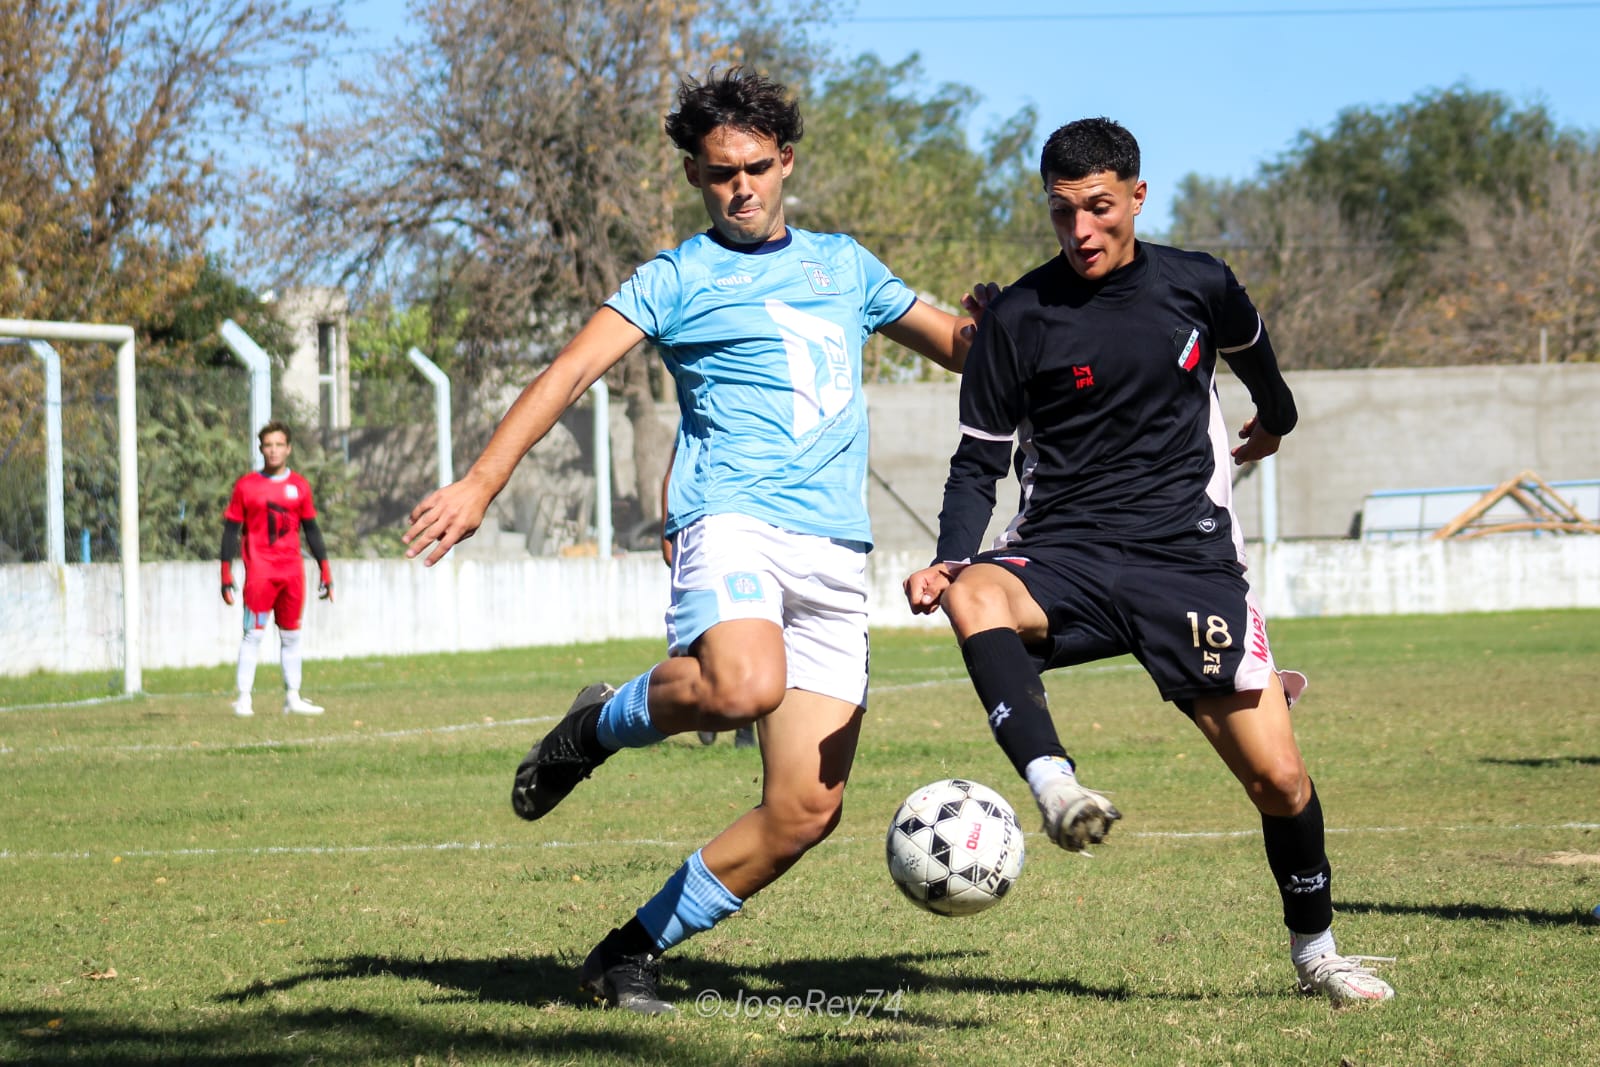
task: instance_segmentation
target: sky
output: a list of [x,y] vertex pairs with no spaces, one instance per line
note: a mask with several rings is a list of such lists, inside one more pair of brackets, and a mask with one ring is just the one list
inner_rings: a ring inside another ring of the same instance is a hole
[[[1106,114],[1128,127],[1139,140],[1149,192],[1144,218],[1158,230],[1167,226],[1176,185],[1185,174],[1243,180],[1290,148],[1301,130],[1327,131],[1346,107],[1389,108],[1429,91],[1461,84],[1475,91],[1499,91],[1519,106],[1543,104],[1559,125],[1600,133],[1600,2],[1490,2],[1287,0],[1146,0],[1114,5],[1042,0],[862,0],[853,7],[846,1],[836,7],[838,25],[822,37],[841,58],[872,51],[888,63],[919,53],[928,90],[949,81],[974,88],[983,99],[969,132],[973,139],[1030,103],[1038,110],[1041,135],[1072,118]],[[348,0],[347,19],[358,34],[351,48],[375,47],[416,31],[405,0]]]

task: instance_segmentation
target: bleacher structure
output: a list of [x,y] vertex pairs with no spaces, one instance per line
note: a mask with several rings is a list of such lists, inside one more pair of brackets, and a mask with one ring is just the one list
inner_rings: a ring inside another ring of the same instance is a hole
[[1370,541],[1467,539],[1493,534],[1520,534],[1532,536],[1600,533],[1600,479],[1548,482],[1531,470],[1525,470],[1497,485],[1380,491],[1368,495],[1363,506],[1360,528],[1361,539]]

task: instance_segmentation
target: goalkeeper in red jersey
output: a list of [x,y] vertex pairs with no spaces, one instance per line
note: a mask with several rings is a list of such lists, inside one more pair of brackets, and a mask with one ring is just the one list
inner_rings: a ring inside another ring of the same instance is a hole
[[262,640],[270,616],[276,621],[280,638],[282,672],[286,689],[283,709],[286,714],[321,715],[325,709],[301,697],[302,657],[300,631],[305,586],[300,537],[303,530],[306,543],[320,568],[319,597],[332,602],[332,583],[326,549],[317,522],[311,487],[304,477],[287,468],[291,448],[289,427],[278,420],[263,425],[258,436],[264,467],[237,480],[225,512],[221,552],[221,593],[226,604],[234,604],[235,587],[231,560],[242,552],[246,572],[242,593],[245,615],[237,668],[238,695],[232,707],[236,716],[253,716],[251,693]]

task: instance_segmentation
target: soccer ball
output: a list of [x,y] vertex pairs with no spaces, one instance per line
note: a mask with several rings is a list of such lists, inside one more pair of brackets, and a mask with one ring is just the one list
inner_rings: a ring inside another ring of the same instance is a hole
[[1013,809],[1001,795],[986,786],[961,779],[946,779],[925,786],[911,794],[893,816],[885,843],[890,876],[909,901],[926,910],[944,916],[971,915],[989,908],[1005,896],[1022,870],[1024,859],[1024,835]]

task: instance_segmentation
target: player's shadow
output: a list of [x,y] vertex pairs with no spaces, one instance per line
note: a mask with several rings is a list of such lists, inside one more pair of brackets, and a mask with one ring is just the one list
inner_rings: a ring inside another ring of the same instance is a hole
[[[852,958],[800,958],[755,964],[731,964],[687,955],[672,961],[662,978],[662,996],[677,1003],[685,1014],[695,1014],[697,996],[710,990],[729,1012],[743,998],[877,998],[881,1006],[895,991],[1006,995],[1041,993],[1115,1001],[1134,999],[1197,1000],[1198,994],[1134,992],[1122,985],[1097,987],[1068,978],[1016,978],[994,975],[974,953],[894,953]],[[218,995],[220,1001],[243,1003],[310,982],[350,981],[384,977],[418,980],[430,986],[430,1001],[500,1002],[531,1007],[582,1002],[576,987],[577,958],[546,955],[487,959],[359,955],[317,961],[313,968]],[[899,1010],[892,1018],[903,1023],[956,1029],[970,1024],[964,1018],[913,1011],[896,1000]],[[948,960],[971,959],[973,966],[950,969]]]
[[1480,762],[1491,765],[1533,768],[1547,768],[1567,766],[1600,766],[1600,756],[1589,755],[1587,756],[1561,756],[1517,758],[1483,757]]
[[1581,925],[1591,921],[1585,909],[1577,908],[1566,911],[1506,907],[1469,903],[1404,904],[1380,902],[1360,902],[1340,901],[1335,908],[1339,913],[1414,916],[1425,916],[1454,921],[1462,920],[1510,923],[1524,923],[1535,926],[1558,926]]

